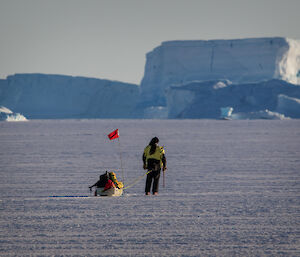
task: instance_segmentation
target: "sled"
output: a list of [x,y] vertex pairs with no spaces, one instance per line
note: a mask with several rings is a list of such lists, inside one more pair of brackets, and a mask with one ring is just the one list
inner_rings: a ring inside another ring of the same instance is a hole
[[95,196],[121,196],[123,193],[123,189],[118,189],[120,188],[113,187],[105,191],[103,191],[104,189],[104,187],[100,188],[97,188],[95,194]]

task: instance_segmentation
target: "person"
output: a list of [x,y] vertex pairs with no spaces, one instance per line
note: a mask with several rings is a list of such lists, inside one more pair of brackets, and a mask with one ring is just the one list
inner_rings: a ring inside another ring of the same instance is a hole
[[161,169],[163,169],[163,173],[167,169],[166,165],[166,161],[165,152],[163,148],[158,145],[159,141],[158,137],[153,137],[155,138],[152,138],[148,146],[144,149],[143,158],[143,168],[146,170],[150,171],[147,175],[146,183],[145,188],[145,193],[146,195],[150,195],[151,186],[153,181],[152,191],[153,195],[158,195],[159,183]]
[[[103,191],[103,192],[113,187],[115,187],[115,185],[111,179],[110,180],[109,175],[107,171],[106,172],[106,173],[102,175],[100,175],[99,180],[93,185],[89,187],[91,191],[93,187],[100,188],[104,188]],[[95,196],[97,196],[97,188],[95,191]]]

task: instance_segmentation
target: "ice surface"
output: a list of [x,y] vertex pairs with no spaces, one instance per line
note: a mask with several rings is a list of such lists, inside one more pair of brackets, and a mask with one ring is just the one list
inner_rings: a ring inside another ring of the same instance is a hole
[[[264,120],[252,121],[192,120],[49,120],[43,121],[35,120],[27,123],[0,123],[0,256],[7,256],[231,256],[299,256],[300,250],[299,225],[300,201],[300,151],[299,120],[273,121]],[[123,197],[116,198],[74,197],[59,198],[47,197],[53,195],[90,195],[88,186],[95,182],[104,170],[115,170],[120,178],[119,145],[117,141],[108,141],[107,134],[118,127],[120,131],[120,141],[126,185],[143,173],[141,157],[143,149],[153,136],[158,136],[161,144],[165,146],[168,165],[166,176],[166,188],[160,187],[159,197],[144,197],[144,180],[128,190]]]
[[141,87],[143,98],[145,105],[153,105],[153,101],[158,103],[155,105],[165,105],[165,97],[164,90],[169,87],[175,84],[182,84],[197,80],[202,80],[200,81],[227,79],[236,84],[255,82],[259,82],[264,80],[281,79],[294,84],[300,84],[300,79],[299,75],[300,67],[300,41],[284,38],[258,38],[227,40],[216,40],[172,41],[164,42],[149,53],[147,55],[144,77],[141,83]]

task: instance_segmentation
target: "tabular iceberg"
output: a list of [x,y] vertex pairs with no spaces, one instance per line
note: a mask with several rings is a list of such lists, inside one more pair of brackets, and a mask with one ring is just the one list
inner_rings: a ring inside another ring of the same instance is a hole
[[[300,84],[300,41],[284,38],[277,37],[275,38],[260,38],[229,40],[213,40],[205,41],[201,40],[189,41],[174,41],[164,42],[148,54],[145,69],[145,73],[141,85],[142,100],[145,106],[158,105],[166,106],[166,98],[165,91],[169,86],[180,85],[196,80],[201,81],[221,80],[224,79],[229,80],[236,84],[255,82],[274,79],[280,79],[295,84]],[[186,98],[185,94],[182,98]]]
[[[243,119],[248,118],[300,118],[300,41],[285,38],[275,37],[273,38],[261,38],[226,40],[214,40],[174,41],[164,42],[148,54],[143,78],[140,86],[116,81],[89,78],[58,75],[34,74],[19,74],[8,76],[6,80],[0,80],[0,104],[23,114],[30,119],[97,118],[207,118]],[[231,111],[225,114],[225,107]]]
[[34,74],[17,74],[12,76],[8,76],[6,80],[0,82],[0,104],[8,107],[18,112],[22,112],[25,116],[31,119],[48,119],[71,118],[134,118],[138,116],[135,108],[139,94],[139,87],[136,85],[113,81],[89,78],[58,75]]

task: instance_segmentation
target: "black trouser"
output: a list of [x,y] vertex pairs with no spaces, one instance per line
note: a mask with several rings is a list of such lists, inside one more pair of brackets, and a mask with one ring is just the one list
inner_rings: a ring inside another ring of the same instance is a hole
[[145,193],[146,193],[150,192],[151,188],[152,181],[153,179],[153,183],[152,190],[153,194],[157,192],[158,192],[159,184],[160,172],[161,170],[160,165],[160,161],[152,159],[149,159],[148,162],[148,170],[152,170],[151,172],[147,174],[146,184],[145,189]]

